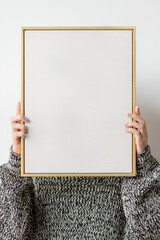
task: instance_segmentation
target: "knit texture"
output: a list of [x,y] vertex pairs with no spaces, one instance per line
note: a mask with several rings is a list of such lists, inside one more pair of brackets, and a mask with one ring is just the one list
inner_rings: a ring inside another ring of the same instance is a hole
[[71,239],[82,240],[100,240],[104,239],[111,240],[160,240],[160,163],[152,156],[149,144],[141,154],[136,155],[137,173],[136,177],[39,177],[20,177],[21,165],[21,155],[12,151],[12,144],[10,149],[8,162],[0,166],[0,240],[52,240]]

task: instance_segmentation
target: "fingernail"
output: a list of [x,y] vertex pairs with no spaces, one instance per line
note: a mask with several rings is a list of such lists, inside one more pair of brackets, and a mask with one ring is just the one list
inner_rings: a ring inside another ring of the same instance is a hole
[[131,116],[131,113],[128,113],[128,116]]

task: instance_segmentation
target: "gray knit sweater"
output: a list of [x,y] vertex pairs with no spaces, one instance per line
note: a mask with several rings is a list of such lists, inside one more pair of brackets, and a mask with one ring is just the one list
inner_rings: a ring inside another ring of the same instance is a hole
[[137,177],[21,177],[20,174],[21,155],[13,152],[11,144],[8,162],[0,166],[0,240],[53,240],[69,239],[84,240],[100,240],[104,239],[111,240],[160,240],[160,164],[151,154],[151,147],[148,145],[142,154],[136,155],[137,165]]

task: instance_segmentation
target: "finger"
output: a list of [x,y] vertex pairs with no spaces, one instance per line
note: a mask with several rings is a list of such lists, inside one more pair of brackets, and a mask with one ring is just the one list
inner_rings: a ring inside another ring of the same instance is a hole
[[20,131],[16,131],[15,133],[14,131],[14,138],[17,139],[21,137],[24,137],[22,138],[26,137],[26,134],[24,132]]
[[135,108],[135,113],[139,115],[140,115],[139,107],[137,105]]
[[[16,115],[21,115],[21,102],[18,102],[16,111]],[[22,121],[17,121],[19,123]]]
[[16,111],[16,115],[21,115],[21,102],[18,102]]
[[142,137],[141,133],[137,130],[133,128],[129,128],[124,131],[128,132],[133,133],[137,139],[141,139]]
[[140,115],[140,109],[138,105],[137,107],[138,115]]
[[23,130],[24,132],[28,132],[28,129],[26,125],[18,123],[13,123],[12,125],[13,131],[18,130]]
[[139,130],[142,129],[143,125],[141,123],[135,122],[131,121],[133,122],[131,122],[127,124],[125,124],[125,127],[133,127]]
[[140,131],[141,134],[144,138],[147,134],[147,133],[145,125],[141,124],[137,122],[130,122],[129,124],[128,122],[128,127],[125,123],[125,127],[130,128],[130,127],[134,127],[135,129]]
[[18,115],[11,118],[11,120],[12,123],[19,121],[30,122],[30,120],[24,116],[22,115]]
[[136,119],[135,120],[138,122],[144,124],[145,123],[144,119],[139,116],[139,115],[135,113],[131,113],[126,115],[130,118]]

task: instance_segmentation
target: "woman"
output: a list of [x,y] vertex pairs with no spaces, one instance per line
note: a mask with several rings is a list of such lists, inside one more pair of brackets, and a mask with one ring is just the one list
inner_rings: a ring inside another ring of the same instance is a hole
[[5,240],[13,239],[18,240],[25,239],[29,240],[34,239],[42,240],[59,239],[94,239],[99,240],[103,239],[112,240],[119,240],[123,239],[130,240],[160,240],[160,165],[156,159],[152,156],[150,147],[148,144],[148,137],[145,120],[140,116],[140,112],[137,106],[135,113],[127,116],[136,120],[136,122],[130,122],[127,126],[127,132],[134,134],[136,141],[136,151],[137,175],[134,177],[20,177],[21,143],[21,137],[25,138],[28,132],[27,125],[21,124],[21,120],[29,124],[29,119],[21,115],[21,105],[19,101],[17,107],[17,115],[11,118],[12,132],[12,143],[8,162],[0,166],[0,239]]

